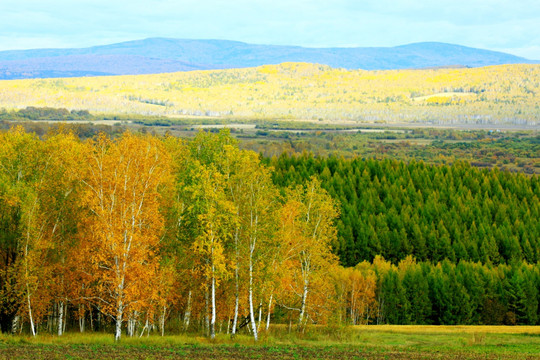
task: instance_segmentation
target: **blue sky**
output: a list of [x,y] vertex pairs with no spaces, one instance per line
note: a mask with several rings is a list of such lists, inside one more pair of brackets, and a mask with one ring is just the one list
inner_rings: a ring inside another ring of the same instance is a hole
[[534,0],[392,0],[231,0],[227,1],[209,0],[184,1],[179,0],[0,0],[0,50],[54,47],[83,47],[153,37],[236,40],[252,43],[324,47],[347,46],[393,46],[422,41],[439,41],[508,52],[532,59],[540,59],[540,0]]

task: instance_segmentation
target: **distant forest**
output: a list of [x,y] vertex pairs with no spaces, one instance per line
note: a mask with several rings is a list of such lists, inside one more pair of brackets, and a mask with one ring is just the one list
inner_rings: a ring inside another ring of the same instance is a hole
[[260,118],[273,119],[368,123],[412,123],[450,125],[459,124],[510,124],[533,127],[538,125],[540,65],[506,65],[470,68],[370,71],[337,69],[322,65],[305,63],[285,63],[241,69],[184,72],[147,75],[16,80],[0,82],[0,107],[19,108],[30,106],[42,106],[75,109],[86,109],[92,112],[101,112],[178,117],[204,117],[246,120]]
[[30,120],[41,120],[45,121],[50,120],[86,120],[90,121],[96,119],[86,110],[72,110],[70,111],[64,108],[34,107],[30,106],[25,108],[14,111],[7,111],[4,109],[0,109],[0,120],[9,120],[13,121]]

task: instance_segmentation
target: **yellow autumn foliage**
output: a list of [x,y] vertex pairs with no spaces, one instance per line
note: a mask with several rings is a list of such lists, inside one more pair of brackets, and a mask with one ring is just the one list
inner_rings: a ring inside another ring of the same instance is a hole
[[42,106],[73,109],[85,109],[99,113],[126,113],[180,117],[206,116],[229,118],[277,118],[338,121],[436,122],[441,123],[453,122],[484,123],[507,122],[532,125],[537,124],[540,113],[540,65],[507,65],[472,68],[372,71],[336,69],[322,65],[303,63],[286,63],[278,65],[267,65],[255,68],[184,72],[148,75],[0,81],[0,108],[15,109],[30,106]]

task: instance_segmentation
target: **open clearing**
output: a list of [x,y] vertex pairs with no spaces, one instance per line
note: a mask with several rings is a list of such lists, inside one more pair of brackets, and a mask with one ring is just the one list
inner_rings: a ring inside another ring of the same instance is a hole
[[304,334],[288,333],[285,327],[275,326],[269,334],[264,334],[258,345],[247,335],[240,335],[233,341],[226,335],[219,335],[214,343],[203,337],[191,335],[155,336],[139,338],[124,338],[116,345],[111,334],[85,334],[69,333],[62,337],[41,335],[34,339],[22,336],[0,336],[0,359],[174,359],[178,358],[203,359],[397,359],[540,359],[540,327],[535,326],[519,327],[491,326],[365,326],[330,328],[311,328]]
[[476,93],[468,92],[440,92],[442,93],[438,93],[425,96],[420,96],[412,98],[413,101],[423,101],[427,100],[431,98],[442,97],[465,97],[470,96],[477,95]]

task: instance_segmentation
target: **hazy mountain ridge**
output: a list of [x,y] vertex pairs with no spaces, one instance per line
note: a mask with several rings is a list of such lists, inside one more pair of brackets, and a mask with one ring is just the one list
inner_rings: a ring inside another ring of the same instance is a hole
[[[39,58],[30,58],[18,61],[14,60],[6,61],[0,61],[0,79],[32,78],[49,77],[70,77],[93,76],[130,75],[175,72],[181,71],[204,70],[215,68],[211,66],[197,65],[176,60],[151,58],[137,55],[126,55],[116,54],[98,55],[86,54],[74,55],[45,57]],[[18,77],[15,75],[23,75]],[[46,76],[39,76],[41,74]]]
[[303,62],[323,64],[338,68],[374,70],[403,69],[453,66],[478,67],[492,65],[539,62],[504,53],[449,44],[432,42],[418,43],[393,47],[323,48],[308,48],[295,46],[257,45],[225,40],[195,40],[156,38],[145,39],[101,46],[74,49],[45,49],[4,51],[0,51],[0,79],[113,75],[146,74],[182,71],[253,67],[268,64],[277,64],[285,62]]

